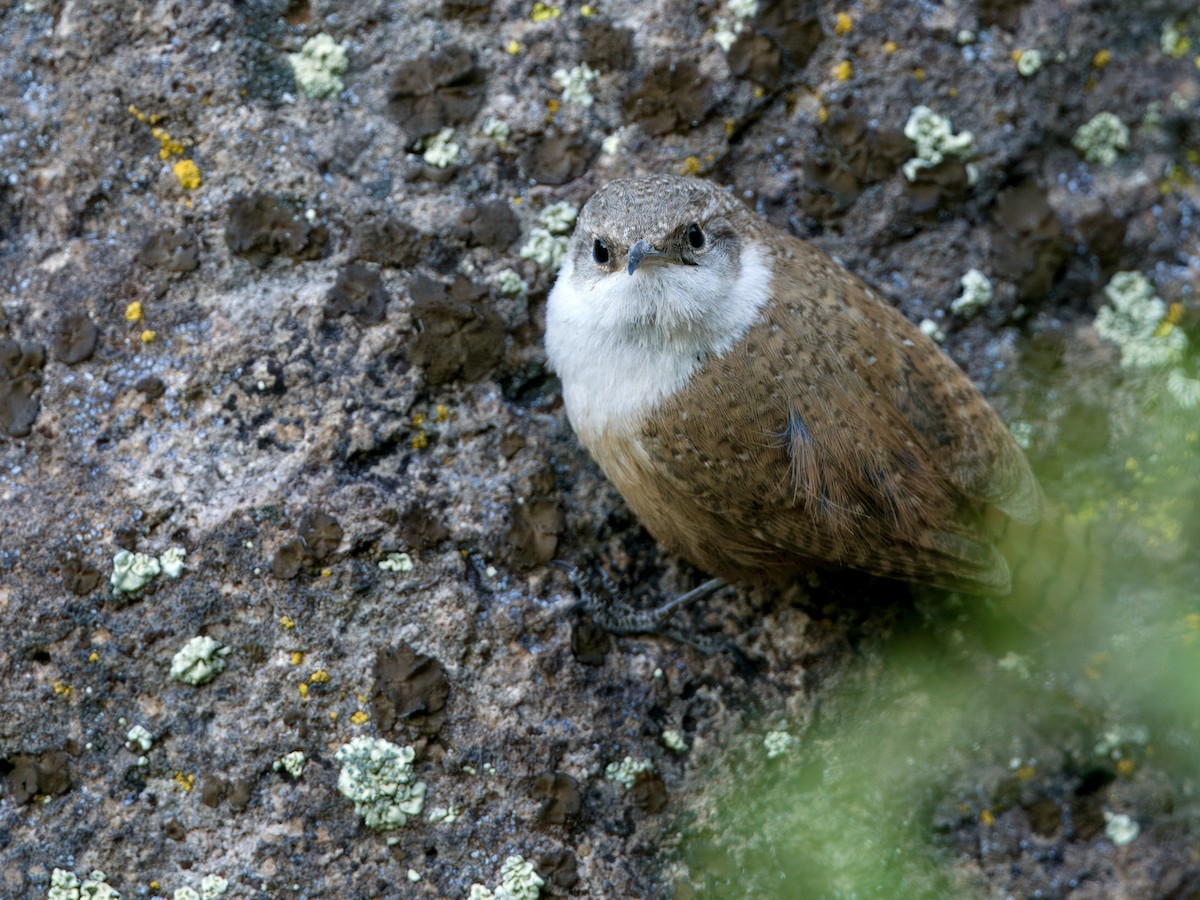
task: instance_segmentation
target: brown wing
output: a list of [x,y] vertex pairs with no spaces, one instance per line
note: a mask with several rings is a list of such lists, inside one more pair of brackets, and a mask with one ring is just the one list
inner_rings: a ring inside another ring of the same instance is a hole
[[810,246],[794,240],[789,257],[778,261],[767,323],[752,329],[742,343],[698,374],[689,385],[715,415],[689,418],[678,401],[670,401],[646,431],[647,449],[672,459],[664,492],[692,497],[698,515],[717,517],[729,541],[725,547],[714,547],[705,530],[683,521],[662,522],[643,514],[652,533],[702,566],[720,574],[784,573],[806,565],[847,566],[876,574],[980,593],[1005,593],[1009,587],[1008,567],[981,529],[981,515],[989,505],[1024,521],[1040,515],[1041,491],[1005,425],[961,371],[931,341],[855,277]]

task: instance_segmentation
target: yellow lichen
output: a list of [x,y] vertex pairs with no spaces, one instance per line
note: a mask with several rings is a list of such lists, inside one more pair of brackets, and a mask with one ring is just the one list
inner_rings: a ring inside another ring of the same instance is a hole
[[980,822],[986,827],[991,827],[995,822],[995,816],[989,809],[983,809],[980,814]]
[[883,48],[886,53],[891,54],[895,53],[898,49],[898,44],[892,40],[888,40],[883,44]]
[[320,577],[324,578],[328,578],[332,577],[332,570],[328,568],[323,568],[320,573]]
[[844,12],[839,12],[836,16],[836,23],[834,29],[835,35],[843,35],[849,33],[853,27],[853,20],[850,15]]
[[54,693],[59,696],[70,696],[72,689],[70,685],[68,685],[61,681],[56,680],[53,684]]
[[1094,68],[1101,69],[1105,68],[1111,61],[1112,55],[1110,51],[1106,49],[1101,49],[1096,52],[1093,57],[1091,63]]
[[410,443],[412,448],[416,450],[420,450],[426,448],[428,445],[428,436],[424,431],[420,431],[412,438]]
[[298,690],[302,701],[307,701],[308,697],[309,689],[307,683],[302,683],[298,685]]
[[834,74],[837,80],[844,82],[850,80],[853,75],[853,70],[852,63],[848,60],[843,60],[834,68]]
[[538,23],[561,17],[561,9],[557,7],[549,5],[541,0],[537,0],[533,6],[530,17],[533,22]]
[[174,776],[174,781],[183,792],[190,792],[194,789],[195,779],[195,774],[189,774],[185,775],[182,771],[177,771]]
[[1128,777],[1132,775],[1136,768],[1136,764],[1132,759],[1126,758],[1122,758],[1117,763],[1116,767],[1118,774],[1124,777]]
[[1029,781],[1035,776],[1036,772],[1035,768],[1030,765],[1026,764],[1019,767],[1016,772],[1018,780],[1023,781]]
[[88,662],[93,663],[98,662],[100,658],[98,652],[92,651],[88,658]]
[[518,56],[522,51],[522,45],[516,40],[514,39],[509,41],[505,47],[505,51],[511,56]]
[[183,159],[174,164],[173,171],[181,186],[186,190],[196,190],[201,184],[201,177],[199,169],[193,161],[189,159]]
[[142,331],[140,335],[140,341],[144,344],[148,344],[154,342],[158,336],[156,331],[147,329]]
[[352,714],[350,718],[351,722],[356,725],[361,725],[369,721],[369,716],[366,712],[359,710]]
[[912,69],[912,77],[919,82],[923,82],[926,77],[926,73],[924,69],[920,67]]
[[439,423],[447,421],[449,417],[449,412],[447,407],[442,404],[438,404],[436,407],[435,421]]
[[129,322],[135,322],[140,321],[143,317],[142,304],[138,301],[134,301],[127,305],[124,315],[125,320]]
[[291,655],[291,665],[300,665],[303,660],[303,652],[299,651],[294,651]]
[[823,124],[827,122],[829,117],[829,113],[826,107],[823,106],[818,109],[817,114],[818,121]]
[[279,621],[282,627],[286,629],[291,629],[295,628],[295,621],[289,616],[285,614],[280,617]]
[[595,7],[589,4],[586,4],[581,7],[580,12],[581,16],[588,18],[597,14],[597,11]]
[[327,683],[331,680],[327,670],[320,669],[315,671],[310,675],[309,684]]
[[683,161],[681,169],[681,174],[687,176],[693,176],[698,174],[701,169],[701,164],[699,158],[695,156],[688,156]]
[[338,711],[332,711],[328,714],[331,721],[336,721],[338,718]]

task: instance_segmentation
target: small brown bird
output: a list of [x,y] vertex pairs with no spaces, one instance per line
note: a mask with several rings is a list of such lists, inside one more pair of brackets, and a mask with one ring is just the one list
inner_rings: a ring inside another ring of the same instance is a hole
[[786,581],[810,569],[849,568],[876,575],[980,594],[1002,595],[1010,590],[1010,568],[985,531],[985,518],[1037,521],[1042,509],[1041,489],[1007,427],[962,371],[935,344],[866,284],[815,248],[765,222],[723,189],[702,180],[659,175],[612,182],[597,192],[581,210],[565,263],[548,300],[546,334],[548,360],[562,381],[567,413],[580,439],[652,535],[666,548],[725,580]]

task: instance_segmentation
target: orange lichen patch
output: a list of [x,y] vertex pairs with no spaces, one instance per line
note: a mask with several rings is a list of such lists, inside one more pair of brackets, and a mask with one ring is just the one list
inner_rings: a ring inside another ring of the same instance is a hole
[[839,12],[836,16],[834,31],[836,35],[843,35],[849,33],[853,28],[853,19],[847,13]]
[[190,792],[194,789],[195,781],[195,774],[189,774],[185,775],[182,771],[177,771],[174,776],[174,781],[183,792]]
[[356,725],[361,725],[369,721],[369,716],[365,711],[359,710],[352,714],[350,718],[351,722]]
[[1112,55],[1110,51],[1106,49],[1101,49],[1096,52],[1093,57],[1091,63],[1094,68],[1099,69],[1105,68],[1112,61]]
[[141,321],[143,317],[143,311],[141,303],[137,300],[127,305],[124,315],[125,320],[129,322],[134,322]]

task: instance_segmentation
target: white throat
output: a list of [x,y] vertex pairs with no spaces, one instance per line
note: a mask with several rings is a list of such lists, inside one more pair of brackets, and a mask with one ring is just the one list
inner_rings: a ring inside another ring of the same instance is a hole
[[646,266],[629,276],[621,269],[589,285],[584,278],[573,278],[573,264],[569,255],[548,298],[545,341],[549,362],[562,381],[566,408],[573,426],[585,443],[602,431],[635,427],[650,410],[682,388],[708,357],[723,355],[746,334],[769,297],[771,270],[762,249],[748,241],[741,250],[738,275],[727,277],[701,266]]

